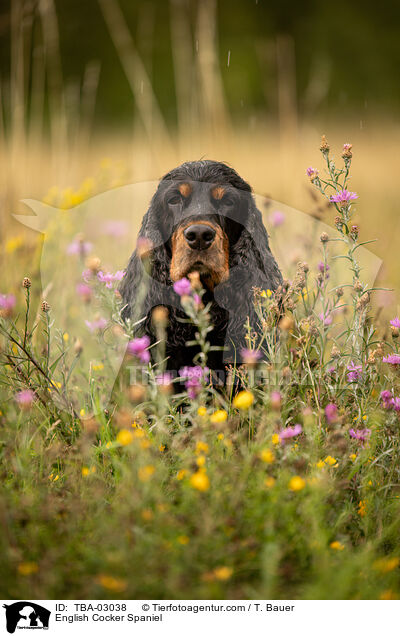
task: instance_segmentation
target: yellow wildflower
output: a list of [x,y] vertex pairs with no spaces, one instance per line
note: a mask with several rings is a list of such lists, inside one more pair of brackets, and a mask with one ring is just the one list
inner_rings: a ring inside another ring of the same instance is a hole
[[330,543],[330,548],[334,550],[340,551],[344,549],[345,546],[340,542],[338,541],[334,541]]
[[68,333],[64,333],[63,336],[63,338],[64,342],[68,342],[69,340],[69,335]]
[[83,407],[80,411],[80,416],[82,417],[84,416],[86,412],[84,408]]
[[354,462],[357,458],[357,455],[354,453],[353,453],[349,455],[350,460]]
[[98,577],[97,581],[100,585],[106,589],[116,593],[124,591],[127,587],[127,583],[122,579],[103,574]]
[[159,452],[161,452],[161,453],[165,451],[166,446],[162,444],[159,447]]
[[84,477],[88,476],[90,472],[88,467],[83,467],[82,470],[82,476]]
[[142,509],[141,516],[144,521],[150,521],[153,519],[154,515],[152,510],[148,508],[143,510]]
[[5,249],[6,253],[10,254],[17,250],[18,249],[23,245],[23,238],[20,236],[10,238],[5,245]]
[[381,573],[387,573],[392,571],[398,567],[400,563],[399,557],[393,557],[389,558],[383,558],[378,560],[373,563],[373,568],[377,571]]
[[201,471],[198,471],[192,475],[190,479],[190,484],[193,488],[202,492],[206,492],[210,486],[210,482],[208,477],[206,473]]
[[270,298],[272,295],[272,291],[269,289],[265,290],[263,290],[260,295],[264,298]]
[[202,441],[198,441],[196,444],[196,452],[197,454],[202,453],[208,453],[209,449],[209,447],[207,443]]
[[188,544],[190,540],[188,536],[184,535],[179,535],[177,538],[177,542],[181,544],[182,545],[186,545]]
[[317,467],[317,468],[321,469],[325,466],[325,462],[323,460],[319,460],[316,465]]
[[207,415],[207,409],[203,406],[198,408],[197,412],[199,416],[204,417]]
[[206,457],[204,455],[200,455],[200,456],[196,458],[196,463],[199,468],[204,467],[206,461]]
[[117,442],[123,446],[126,446],[132,443],[133,439],[133,435],[132,432],[126,429],[122,429],[122,430],[118,432],[116,439]]
[[288,486],[291,491],[296,492],[301,490],[305,487],[306,483],[304,479],[299,476],[295,476],[290,479]]
[[233,573],[233,568],[226,566],[221,566],[214,569],[213,573],[216,579],[220,581],[225,581],[231,578],[231,577]]
[[244,391],[239,392],[236,396],[233,401],[233,406],[241,410],[246,410],[253,404],[254,400],[254,395],[249,391],[244,390]]
[[221,423],[227,420],[228,415],[226,411],[222,409],[220,409],[216,411],[210,416],[210,421],[213,423]]
[[272,442],[274,445],[278,445],[280,442],[280,438],[278,434],[273,434],[272,437]]
[[22,575],[23,576],[28,576],[35,573],[39,570],[38,564],[34,562],[23,562],[17,565],[18,573]]
[[324,463],[330,466],[338,465],[337,464],[337,460],[333,457],[329,455],[325,458]]
[[361,500],[358,505],[358,514],[362,517],[364,517],[366,515],[367,511],[367,504],[365,500]]
[[274,477],[271,476],[267,476],[264,481],[264,485],[268,488],[272,488],[274,486],[275,482],[276,481]]
[[222,440],[224,440],[225,435],[223,433],[219,433],[217,436],[217,439],[221,441]]
[[380,595],[380,600],[397,600],[399,597],[390,589],[386,589],[388,590],[384,590]]
[[155,471],[155,467],[151,465],[147,465],[138,469],[138,477],[140,481],[145,482],[149,481]]
[[262,461],[268,464],[272,464],[275,460],[275,456],[273,452],[269,449],[268,448],[262,450],[259,455]]
[[187,472],[185,469],[182,469],[178,471],[177,476],[176,476],[178,480],[182,480],[185,476]]

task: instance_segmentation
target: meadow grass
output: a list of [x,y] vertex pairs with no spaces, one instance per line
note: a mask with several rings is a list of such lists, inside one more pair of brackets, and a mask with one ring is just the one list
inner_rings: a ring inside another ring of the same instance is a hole
[[[0,288],[1,370],[0,442],[2,485],[0,499],[1,531],[1,593],[3,598],[215,598],[390,599],[399,597],[400,466],[398,344],[400,321],[377,325],[371,305],[373,289],[364,282],[357,258],[365,234],[354,223],[354,198],[345,196],[351,163],[351,147],[333,162],[332,153],[322,142],[322,165],[318,154],[306,181],[315,191],[319,205],[329,200],[330,223],[337,229],[315,238],[320,262],[316,269],[303,261],[276,293],[256,289],[254,297],[262,333],[262,343],[248,333],[248,364],[239,371],[244,391],[217,391],[204,378],[180,393],[174,392],[169,377],[156,381],[165,371],[162,350],[165,316],[158,315],[159,353],[156,366],[147,364],[146,343],[138,347],[133,325],[122,326],[116,280],[108,289],[96,274],[100,265],[92,262],[87,303],[82,300],[81,311],[85,316],[90,303],[99,302],[107,323],[124,342],[135,342],[115,383],[111,403],[104,403],[106,386],[111,381],[107,358],[92,360],[86,332],[67,333],[57,328],[46,299],[36,307],[40,295],[39,266],[40,243],[5,244],[4,259],[18,261],[18,271],[9,271]],[[194,288],[181,298],[189,319],[198,327],[203,354],[193,363],[202,368],[206,366],[208,317],[207,308],[196,302]],[[68,192],[52,191],[53,204],[69,208],[94,192],[76,188]],[[350,273],[350,283],[338,285],[334,275],[338,262],[332,257],[334,244],[339,246]],[[257,362],[253,352],[262,346],[269,362]],[[140,369],[143,375],[132,384],[132,366]],[[89,330],[101,332],[105,325],[91,323]],[[110,178],[96,183],[111,186]]]

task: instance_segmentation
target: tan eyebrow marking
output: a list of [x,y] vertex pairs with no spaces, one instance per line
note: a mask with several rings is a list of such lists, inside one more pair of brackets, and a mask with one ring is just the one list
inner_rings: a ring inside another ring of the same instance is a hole
[[178,188],[180,192],[185,198],[189,196],[191,194],[192,190],[192,186],[188,183],[183,183],[179,185]]
[[221,200],[223,197],[225,193],[225,188],[224,188],[221,186],[215,186],[211,191],[211,193],[214,199],[219,200]]

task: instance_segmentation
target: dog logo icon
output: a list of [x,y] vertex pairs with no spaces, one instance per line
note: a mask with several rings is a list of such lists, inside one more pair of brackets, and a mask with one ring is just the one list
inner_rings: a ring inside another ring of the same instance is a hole
[[13,634],[17,628],[20,629],[48,629],[49,620],[51,612],[47,609],[37,604],[30,601],[20,601],[9,605],[4,604],[3,606],[6,611],[6,625],[8,633]]

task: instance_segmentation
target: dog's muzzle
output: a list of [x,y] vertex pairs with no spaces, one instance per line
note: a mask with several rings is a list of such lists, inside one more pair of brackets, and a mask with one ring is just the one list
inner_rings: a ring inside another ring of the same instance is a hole
[[205,250],[209,248],[212,244],[216,236],[216,232],[213,228],[208,225],[200,224],[193,224],[186,228],[183,233],[187,243],[191,249],[198,250]]

